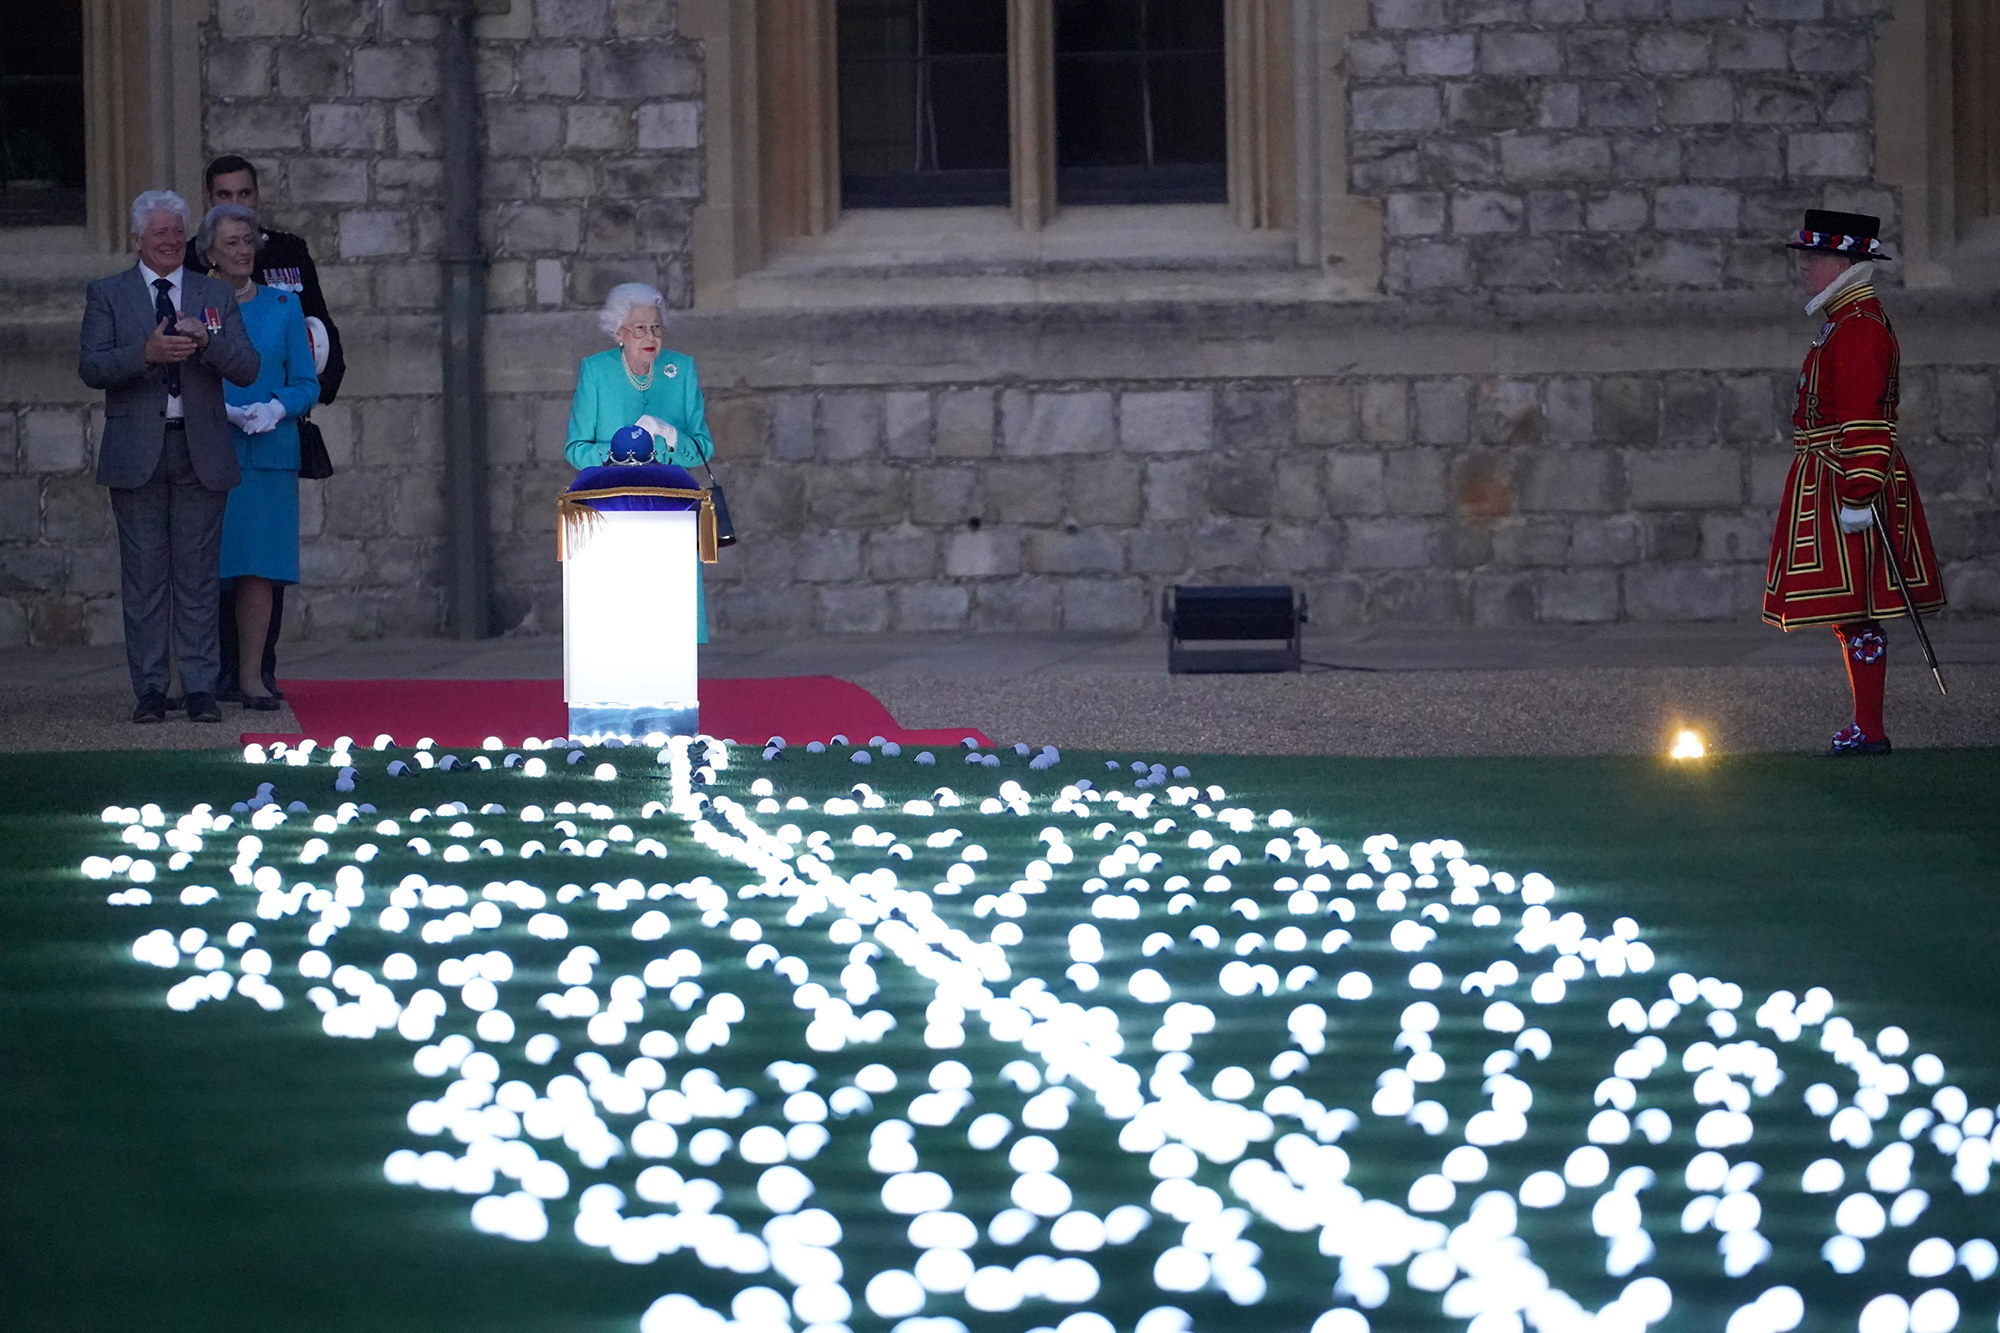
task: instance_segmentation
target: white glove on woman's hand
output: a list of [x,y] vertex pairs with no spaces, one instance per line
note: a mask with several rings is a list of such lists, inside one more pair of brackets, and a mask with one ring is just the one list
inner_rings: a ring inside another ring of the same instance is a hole
[[245,426],[246,434],[257,434],[268,433],[287,415],[283,405],[274,398],[263,403],[253,405],[248,411],[251,417],[250,424]]
[[1854,508],[1843,506],[1839,512],[1839,523],[1844,533],[1853,534],[1866,530],[1874,525],[1874,510],[1868,507]]
[[230,405],[225,408],[226,416],[230,424],[249,434],[250,408]]
[[678,433],[675,427],[650,414],[645,414],[640,417],[636,423],[653,435],[664,447],[665,452],[670,455],[676,444]]

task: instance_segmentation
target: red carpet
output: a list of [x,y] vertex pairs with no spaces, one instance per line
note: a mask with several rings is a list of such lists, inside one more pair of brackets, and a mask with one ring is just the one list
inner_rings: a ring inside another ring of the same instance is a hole
[[[441,746],[478,746],[490,735],[514,745],[531,736],[545,739],[567,735],[568,720],[560,681],[553,680],[285,680],[280,683],[302,729],[298,734],[244,732],[244,742],[311,738],[324,744],[344,734],[366,745],[385,732],[402,746],[427,736]],[[870,692],[851,682],[828,676],[701,680],[700,727],[705,734],[756,745],[775,735],[797,745],[843,733],[857,746],[878,735],[905,745],[951,746],[970,735],[986,746],[991,741],[974,729],[908,729],[899,726],[886,708]]]

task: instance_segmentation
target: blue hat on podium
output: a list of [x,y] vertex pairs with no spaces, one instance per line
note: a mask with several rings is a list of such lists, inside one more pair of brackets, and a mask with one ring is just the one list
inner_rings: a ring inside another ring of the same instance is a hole
[[[700,492],[699,482],[683,468],[654,460],[655,437],[645,428],[634,423],[617,429],[608,446],[608,463],[581,470],[568,488],[568,493],[631,488],[658,488]],[[590,502],[592,508],[602,511],[631,510],[682,510],[699,508],[698,499],[657,496],[632,495],[601,498]]]
[[613,435],[609,445],[609,462],[615,465],[630,466],[653,462],[655,441],[651,433],[641,426],[634,424],[619,428]]

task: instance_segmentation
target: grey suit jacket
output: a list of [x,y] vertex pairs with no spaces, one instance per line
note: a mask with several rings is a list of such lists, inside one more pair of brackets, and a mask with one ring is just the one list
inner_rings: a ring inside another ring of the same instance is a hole
[[[158,467],[163,448],[168,397],[164,367],[145,362],[144,345],[157,326],[154,295],[136,263],[133,267],[89,284],[80,336],[79,375],[89,387],[104,390],[106,417],[95,476],[100,483],[113,488],[135,488],[147,482]],[[182,313],[199,318],[204,307],[220,311],[222,329],[209,337],[207,347],[181,364],[181,395],[188,449],[197,477],[208,490],[227,491],[241,478],[225,410],[223,379],[247,386],[258,377],[259,357],[248,338],[234,294],[227,283],[186,270],[182,279]]]

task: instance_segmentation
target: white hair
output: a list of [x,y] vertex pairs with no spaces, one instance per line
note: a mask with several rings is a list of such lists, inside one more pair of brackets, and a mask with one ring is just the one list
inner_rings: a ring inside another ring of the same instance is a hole
[[250,227],[253,239],[257,234],[258,227],[256,213],[243,205],[230,203],[213,206],[202,220],[195,242],[196,254],[206,259],[209,250],[213,244],[220,224],[226,221],[240,221]]
[[656,287],[642,283],[632,282],[617,285],[608,293],[599,317],[600,328],[606,336],[615,339],[618,332],[628,321],[634,309],[646,306],[655,307],[664,323],[667,306],[663,297]]
[[152,216],[159,213],[172,213],[182,221],[185,230],[193,231],[194,225],[191,209],[182,196],[171,190],[149,190],[141,193],[134,199],[130,212],[131,235],[136,236],[141,234]]

